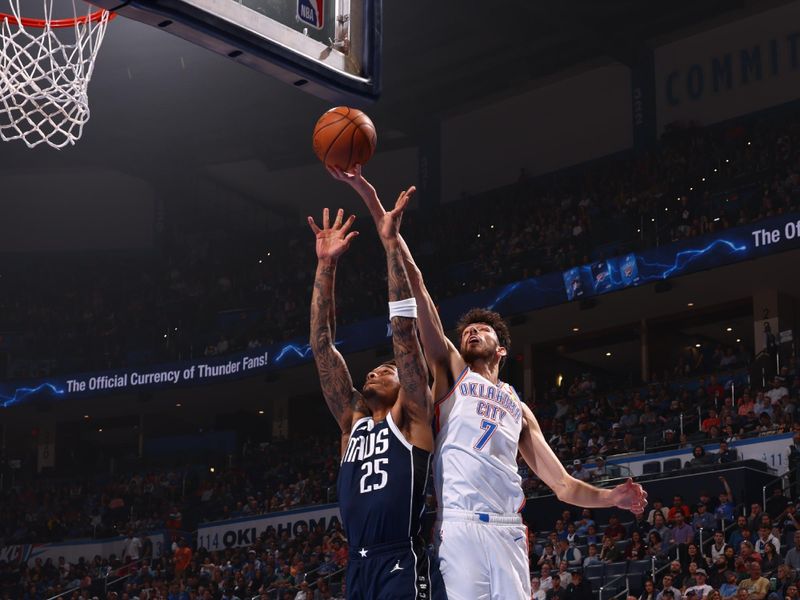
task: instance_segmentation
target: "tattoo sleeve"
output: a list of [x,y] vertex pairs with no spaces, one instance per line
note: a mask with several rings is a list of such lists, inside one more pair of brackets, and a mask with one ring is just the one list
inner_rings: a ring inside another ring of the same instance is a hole
[[334,262],[326,262],[320,261],[317,266],[311,303],[310,324],[310,344],[314,357],[323,394],[331,412],[343,431],[349,433],[355,405],[357,411],[366,412],[361,395],[354,389],[351,376],[343,358],[334,345],[334,287],[336,266]]
[[[394,355],[397,365],[400,383],[410,402],[426,410],[430,409],[430,395],[428,387],[428,374],[418,337],[416,319],[404,317],[395,317],[391,319]],[[399,301],[413,296],[401,249],[398,244],[386,245],[387,263],[388,295],[389,301]]]

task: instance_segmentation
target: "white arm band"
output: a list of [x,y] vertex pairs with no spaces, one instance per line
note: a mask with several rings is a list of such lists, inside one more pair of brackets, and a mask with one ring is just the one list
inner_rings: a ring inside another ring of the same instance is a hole
[[388,303],[389,307],[389,315],[390,319],[396,317],[417,318],[417,305],[415,297],[411,297],[406,299]]

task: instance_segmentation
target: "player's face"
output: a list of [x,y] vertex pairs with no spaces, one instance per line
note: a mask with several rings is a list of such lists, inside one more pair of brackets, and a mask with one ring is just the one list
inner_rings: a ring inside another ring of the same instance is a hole
[[367,399],[378,397],[389,399],[395,399],[399,392],[400,384],[397,370],[395,366],[383,364],[377,367],[368,373],[362,390],[363,396]]
[[483,323],[474,323],[467,326],[463,331],[461,336],[460,347],[461,354],[468,363],[478,359],[491,360],[496,355],[505,356],[505,349],[501,347],[495,330],[487,324]]

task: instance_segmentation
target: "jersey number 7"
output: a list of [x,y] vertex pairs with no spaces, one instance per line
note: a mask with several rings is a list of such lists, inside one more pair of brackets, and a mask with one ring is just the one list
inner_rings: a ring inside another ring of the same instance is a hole
[[482,435],[474,445],[474,448],[481,451],[488,442],[491,437],[494,433],[497,428],[497,423],[490,421],[486,419],[483,419],[480,424],[480,428],[484,430],[484,433]]

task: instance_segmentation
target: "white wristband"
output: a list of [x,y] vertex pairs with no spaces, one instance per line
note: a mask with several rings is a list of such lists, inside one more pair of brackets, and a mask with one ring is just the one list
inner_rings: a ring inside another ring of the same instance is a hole
[[389,315],[390,319],[396,317],[417,318],[417,305],[415,297],[411,297],[406,299],[388,303],[389,307]]

